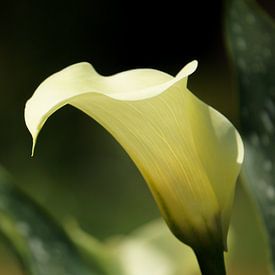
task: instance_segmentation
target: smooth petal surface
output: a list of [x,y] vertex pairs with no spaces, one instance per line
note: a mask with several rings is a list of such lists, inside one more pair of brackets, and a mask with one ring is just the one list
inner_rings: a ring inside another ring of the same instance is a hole
[[45,80],[38,88],[31,99],[27,103],[25,111],[25,119],[35,143],[38,133],[49,116],[55,111],[66,104],[70,104],[86,113],[98,122],[112,134],[128,153],[135,163],[146,180],[163,215],[174,234],[189,245],[195,246],[203,242],[225,238],[227,232],[232,204],[235,184],[243,157],[243,148],[241,140],[237,132],[230,122],[215,110],[203,103],[190,93],[186,87],[188,75],[196,69],[197,62],[193,61],[183,68],[175,78],[160,71],[148,69],[131,70],[108,77],[100,76],[88,63],[80,63],[69,67]]
[[[157,70],[149,69],[140,69],[132,70],[116,74],[112,76],[106,77],[99,75],[89,63],[83,62],[68,67],[46,79],[38,88],[32,98],[27,104],[32,106],[25,109],[25,118],[27,126],[33,137],[35,139],[47,118],[57,109],[67,104],[67,99],[90,92],[106,95],[112,98],[122,100],[138,100],[155,96],[161,93],[176,81],[172,76]],[[197,68],[197,62],[194,61],[183,68],[179,73],[177,78],[181,79],[191,74]]]

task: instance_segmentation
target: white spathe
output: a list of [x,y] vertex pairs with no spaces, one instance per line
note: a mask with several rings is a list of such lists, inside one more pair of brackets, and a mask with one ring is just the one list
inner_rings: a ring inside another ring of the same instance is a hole
[[46,79],[37,89],[26,105],[25,112],[26,124],[32,135],[34,145],[42,127],[50,115],[63,106],[69,104],[81,110],[97,121],[112,134],[123,147],[136,164],[149,186],[164,218],[175,235],[189,245],[196,246],[203,242],[211,241],[215,238],[222,241],[226,250],[226,240],[237,178],[242,164],[244,152],[242,140],[233,125],[221,114],[195,97],[187,88],[187,76],[194,72],[198,63],[194,61],[185,66],[175,77],[157,70],[149,69],[141,69],[131,70],[105,77],[98,74],[89,63],[80,63],[70,66]]

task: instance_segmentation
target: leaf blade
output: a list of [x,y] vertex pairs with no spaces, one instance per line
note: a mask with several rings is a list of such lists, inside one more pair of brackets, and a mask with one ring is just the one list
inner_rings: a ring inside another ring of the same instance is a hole
[[99,275],[103,274],[94,267],[95,271],[92,271],[89,265],[82,260],[76,249],[61,227],[53,221],[47,213],[22,193],[13,185],[6,172],[0,166],[0,230],[10,241],[16,250],[28,274],[41,275],[51,274],[55,275],[89,275]]
[[227,6],[225,22],[227,44],[229,48],[237,82],[237,87],[240,93],[241,126],[245,143],[246,158],[243,169],[245,182],[243,182],[249,190],[260,211],[269,241],[272,261],[275,265],[275,239],[274,235],[275,229],[275,191],[274,170],[271,169],[275,164],[275,123],[275,80],[274,76],[275,72],[275,25],[273,21],[257,3],[253,0],[232,0],[227,2]]

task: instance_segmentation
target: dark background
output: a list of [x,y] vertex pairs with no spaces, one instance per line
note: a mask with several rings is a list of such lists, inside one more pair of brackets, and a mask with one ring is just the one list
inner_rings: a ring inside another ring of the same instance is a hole
[[237,97],[232,88],[231,76],[226,58],[222,32],[223,27],[222,20],[223,10],[222,1],[181,1],[182,6],[170,1],[163,3],[159,1],[106,1],[102,0],[80,1],[13,1],[1,2],[0,16],[0,162],[13,176],[18,185],[45,208],[61,222],[68,216],[75,216],[83,228],[97,237],[104,238],[114,234],[128,233],[136,227],[158,216],[158,211],[143,180],[127,155],[106,131],[85,115],[68,106],[49,119],[39,137],[35,157],[31,158],[31,138],[25,126],[23,114],[25,102],[33,93],[38,84],[51,74],[73,63],[84,61],[91,62],[100,74],[107,75],[134,68],[149,67],[165,71],[174,75],[188,62],[194,59],[200,60],[198,71],[190,78],[189,87],[193,92],[237,123]]

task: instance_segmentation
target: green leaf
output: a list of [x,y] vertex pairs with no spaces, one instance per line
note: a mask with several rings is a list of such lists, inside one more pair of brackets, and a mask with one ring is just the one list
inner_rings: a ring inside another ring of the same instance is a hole
[[249,191],[257,202],[266,230],[272,256],[273,263],[275,263],[275,176],[274,168],[275,162],[275,49],[275,24],[265,11],[254,0],[232,0],[227,2],[226,25],[226,37],[237,79],[238,88],[240,92],[241,124],[246,150],[246,159],[244,167],[243,180]]
[[[100,263],[105,267],[106,274],[113,275],[149,275],[153,274],[164,275],[197,275],[201,274],[195,255],[191,248],[177,240],[171,233],[164,221],[159,219],[151,222],[142,226],[126,236],[115,236],[101,243],[85,232],[72,220],[68,221],[66,225],[67,231],[74,242],[84,253],[86,257],[97,258]],[[259,212],[249,194],[242,184],[238,184],[229,233],[228,244],[228,253],[225,253],[226,270],[228,275],[268,275],[272,274],[270,268],[270,256],[267,249],[268,244],[263,225],[260,220]]]
[[190,247],[182,243],[172,235],[167,226],[162,219],[158,219],[142,226],[126,236],[113,236],[101,244],[91,236],[85,232],[74,222],[70,221],[66,226],[68,232],[75,244],[80,247],[87,257],[98,257],[100,262],[107,262],[110,264],[105,266],[108,275],[150,275],[154,274],[163,275],[179,275],[183,274],[194,275],[200,274],[199,267],[197,263],[195,255]]
[[27,273],[25,274],[42,275],[103,275],[96,266],[89,265],[82,260],[76,249],[61,227],[54,222],[42,209],[14,186],[6,172],[0,166],[0,231],[9,241],[14,250],[21,261]]
[[228,252],[225,256],[226,260],[227,275],[269,275],[273,274],[271,271],[271,266],[269,245],[264,225],[261,219],[261,214],[253,198],[243,182],[239,182],[237,186],[236,194],[232,216],[231,221],[228,241],[229,245]]
[[[177,275],[186,274],[199,275],[200,273],[195,255],[189,247],[181,243],[172,236],[163,221],[155,221],[138,229],[127,237],[121,238],[113,242],[115,254],[125,271],[126,275],[150,275],[155,273],[161,275]],[[266,251],[267,243],[265,236],[262,232],[263,228],[259,220],[258,210],[242,185],[238,184],[231,223],[229,232],[228,247],[228,253],[225,253],[226,270],[228,275],[249,275],[270,274],[269,255]],[[251,229],[247,233],[247,228]]]
[[88,260],[94,260],[101,266],[104,271],[106,275],[131,275],[129,274],[125,274],[121,264],[120,263],[117,256],[117,253],[113,253],[113,248],[103,242],[101,242],[81,229],[78,224],[74,219],[71,218],[66,220],[65,227],[66,231],[74,243],[79,249],[84,257]]
[[108,243],[110,248],[116,256],[117,260],[120,264],[126,275],[149,275],[153,274],[164,275],[180,275],[184,274],[193,275],[199,275],[200,273],[199,267],[195,255],[190,247],[178,241],[171,233],[163,220],[155,220],[139,228],[127,236],[112,239]]

